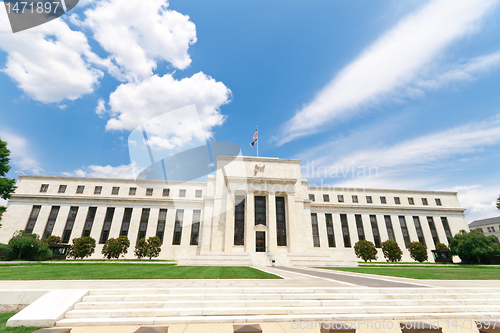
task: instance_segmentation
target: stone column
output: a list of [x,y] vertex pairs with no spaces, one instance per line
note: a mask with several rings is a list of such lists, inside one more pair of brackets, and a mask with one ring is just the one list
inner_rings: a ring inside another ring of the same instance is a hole
[[296,242],[300,242],[301,238],[300,231],[298,228],[295,197],[294,193],[289,193],[286,197],[286,222],[287,244],[288,252],[297,252],[297,246]]
[[254,213],[255,203],[254,198],[255,196],[253,192],[248,192],[247,195],[245,205],[245,228],[244,232],[245,242],[245,252],[255,252],[255,234],[254,230],[255,218],[255,211]]
[[116,207],[111,226],[109,236],[109,238],[116,238],[120,236],[121,226],[123,219],[125,207]]
[[69,212],[70,208],[70,206],[61,206],[52,232],[52,235],[58,236],[62,237]]
[[213,204],[213,200],[209,201],[210,200],[205,199],[205,207],[202,213],[202,219],[200,227],[200,244],[201,248],[200,253],[205,253],[210,252],[211,247],[212,229],[213,213],[214,215]]
[[227,194],[226,203],[225,224],[224,241],[223,239],[224,245],[224,252],[231,252],[234,244],[234,230],[235,210],[234,212],[235,206],[235,194],[228,191]]
[[267,224],[268,228],[268,232],[266,244],[270,251],[275,253],[277,250],[277,233],[276,210],[276,200],[275,193],[268,193],[267,200],[268,210],[269,214]]
[[320,248],[323,249],[328,249],[329,247],[327,231],[325,213],[323,212],[316,212],[317,214],[318,225],[318,229],[320,241]]
[[[42,237],[49,217],[52,206],[53,205],[47,205],[41,204],[41,208],[37,219],[35,225],[33,229],[33,233],[38,235]],[[77,236],[71,238],[81,237],[81,231],[80,229],[80,234]],[[27,223],[27,218],[26,221]]]
[[191,209],[184,209],[184,213],[182,226],[182,230],[181,241],[180,246],[184,248],[189,247],[191,236],[192,218],[193,214],[193,210]]
[[[159,214],[159,209],[161,208],[150,208],[150,213],[147,227],[146,232],[146,241],[149,237],[153,237],[156,236],[157,227]],[[115,210],[115,216],[116,214],[116,208]],[[113,218],[113,223],[115,222]]]

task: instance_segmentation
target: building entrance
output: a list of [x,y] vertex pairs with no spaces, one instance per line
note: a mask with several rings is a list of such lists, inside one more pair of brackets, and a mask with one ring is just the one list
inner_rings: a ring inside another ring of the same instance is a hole
[[265,232],[261,231],[257,231],[256,234],[256,252],[265,252],[266,245],[265,242]]

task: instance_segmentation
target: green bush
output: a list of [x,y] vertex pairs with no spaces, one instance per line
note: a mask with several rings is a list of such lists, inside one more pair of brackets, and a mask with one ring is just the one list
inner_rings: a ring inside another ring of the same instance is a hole
[[161,251],[161,242],[159,238],[157,237],[151,237],[146,241],[144,237],[138,241],[136,245],[134,253],[137,258],[141,258],[148,257],[150,260],[154,257],[158,257]]
[[45,241],[44,242],[50,245],[51,244],[57,244],[61,243],[61,237],[53,235],[52,235],[43,240]]
[[14,259],[15,255],[11,247],[7,244],[0,243],[0,261],[9,261],[13,259]]
[[112,238],[108,239],[105,243],[101,252],[105,258],[109,259],[114,258],[118,259],[121,255],[125,255],[128,251],[129,245],[130,247],[130,242],[126,236],[121,236],[116,239]]
[[500,255],[500,245],[497,238],[493,235],[489,236],[484,235],[480,230],[472,230],[469,232],[462,230],[452,238],[450,242],[451,255],[458,255],[463,263],[472,264],[487,264],[498,258]]
[[355,253],[357,257],[362,259],[366,262],[369,260],[376,260],[377,258],[377,250],[375,246],[372,242],[365,240],[359,240],[355,245],[354,247]]
[[90,256],[94,253],[96,245],[96,241],[92,237],[86,236],[87,237],[74,238],[72,241],[73,243],[69,252],[68,256],[76,259],[79,258],[83,259]]
[[52,258],[52,253],[49,249],[49,246],[44,241],[40,240],[38,234],[26,233],[21,230],[15,233],[8,243],[12,250],[15,259],[38,260],[48,260]]
[[428,253],[427,249],[425,245],[419,242],[410,242],[408,250],[409,248],[410,255],[412,259],[419,262],[423,262],[428,260]]
[[437,250],[450,250],[447,245],[446,245],[442,243],[436,243],[435,248]]
[[401,261],[402,256],[402,252],[399,246],[395,241],[388,240],[382,243],[382,249],[384,256],[386,260],[392,262]]

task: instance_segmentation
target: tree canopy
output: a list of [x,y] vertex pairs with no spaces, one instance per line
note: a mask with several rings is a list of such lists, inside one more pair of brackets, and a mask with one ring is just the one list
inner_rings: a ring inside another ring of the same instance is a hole
[[489,236],[484,235],[480,230],[472,230],[469,232],[462,230],[452,238],[450,242],[451,255],[458,255],[463,263],[487,264],[492,262],[496,257],[500,256],[500,245],[497,237],[493,235]]
[[[10,152],[7,148],[7,142],[1,140],[0,137],[0,197],[5,200],[9,199],[11,194],[15,188],[15,179],[11,179],[6,177],[7,172],[12,168],[9,166],[10,158],[9,159]],[[0,220],[2,215],[6,207],[0,206]]]

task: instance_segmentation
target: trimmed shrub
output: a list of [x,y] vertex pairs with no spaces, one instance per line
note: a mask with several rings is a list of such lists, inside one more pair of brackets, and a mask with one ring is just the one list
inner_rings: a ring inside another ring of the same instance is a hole
[[480,230],[472,230],[469,232],[462,230],[452,238],[450,242],[451,255],[458,255],[463,263],[472,264],[487,264],[496,261],[500,255],[500,245],[496,236],[493,235],[489,236],[484,235]]
[[11,247],[7,244],[0,243],[0,260],[3,261],[8,261],[12,260],[15,256],[15,255]]
[[143,238],[138,241],[136,245],[134,253],[136,257],[140,259],[140,258],[149,257],[147,258],[151,259],[154,257],[158,257],[161,251],[161,242],[159,238],[157,237],[150,237],[146,242],[145,238]]
[[437,250],[450,250],[447,245],[446,245],[442,243],[436,243],[435,248]]
[[110,259],[114,258],[118,259],[121,255],[125,255],[128,251],[129,245],[130,247],[130,242],[126,236],[121,236],[116,239],[115,238],[111,238],[106,241],[101,252],[105,258]]
[[44,242],[50,245],[51,244],[57,244],[61,243],[61,237],[53,235],[52,235],[45,239],[44,238]]
[[394,262],[401,261],[402,255],[402,251],[399,246],[395,241],[388,240],[382,243],[382,249],[384,256],[387,261]]
[[362,259],[366,262],[369,260],[376,260],[377,258],[377,250],[375,246],[372,242],[365,240],[359,240],[355,245],[354,247],[355,253],[357,257]]
[[408,250],[409,248],[410,255],[412,259],[419,262],[423,262],[428,260],[428,253],[427,249],[425,245],[419,242],[410,242]]
[[14,259],[19,259],[34,260],[38,261],[43,260],[48,260],[52,258],[52,253],[49,248],[48,244],[41,240],[37,234],[27,233],[21,230],[15,233],[8,243],[12,250],[14,255]]
[[73,243],[70,250],[68,254],[69,257],[78,258],[82,259],[90,256],[94,253],[96,245],[96,241],[92,237],[86,236],[87,237],[74,238],[72,241]]

